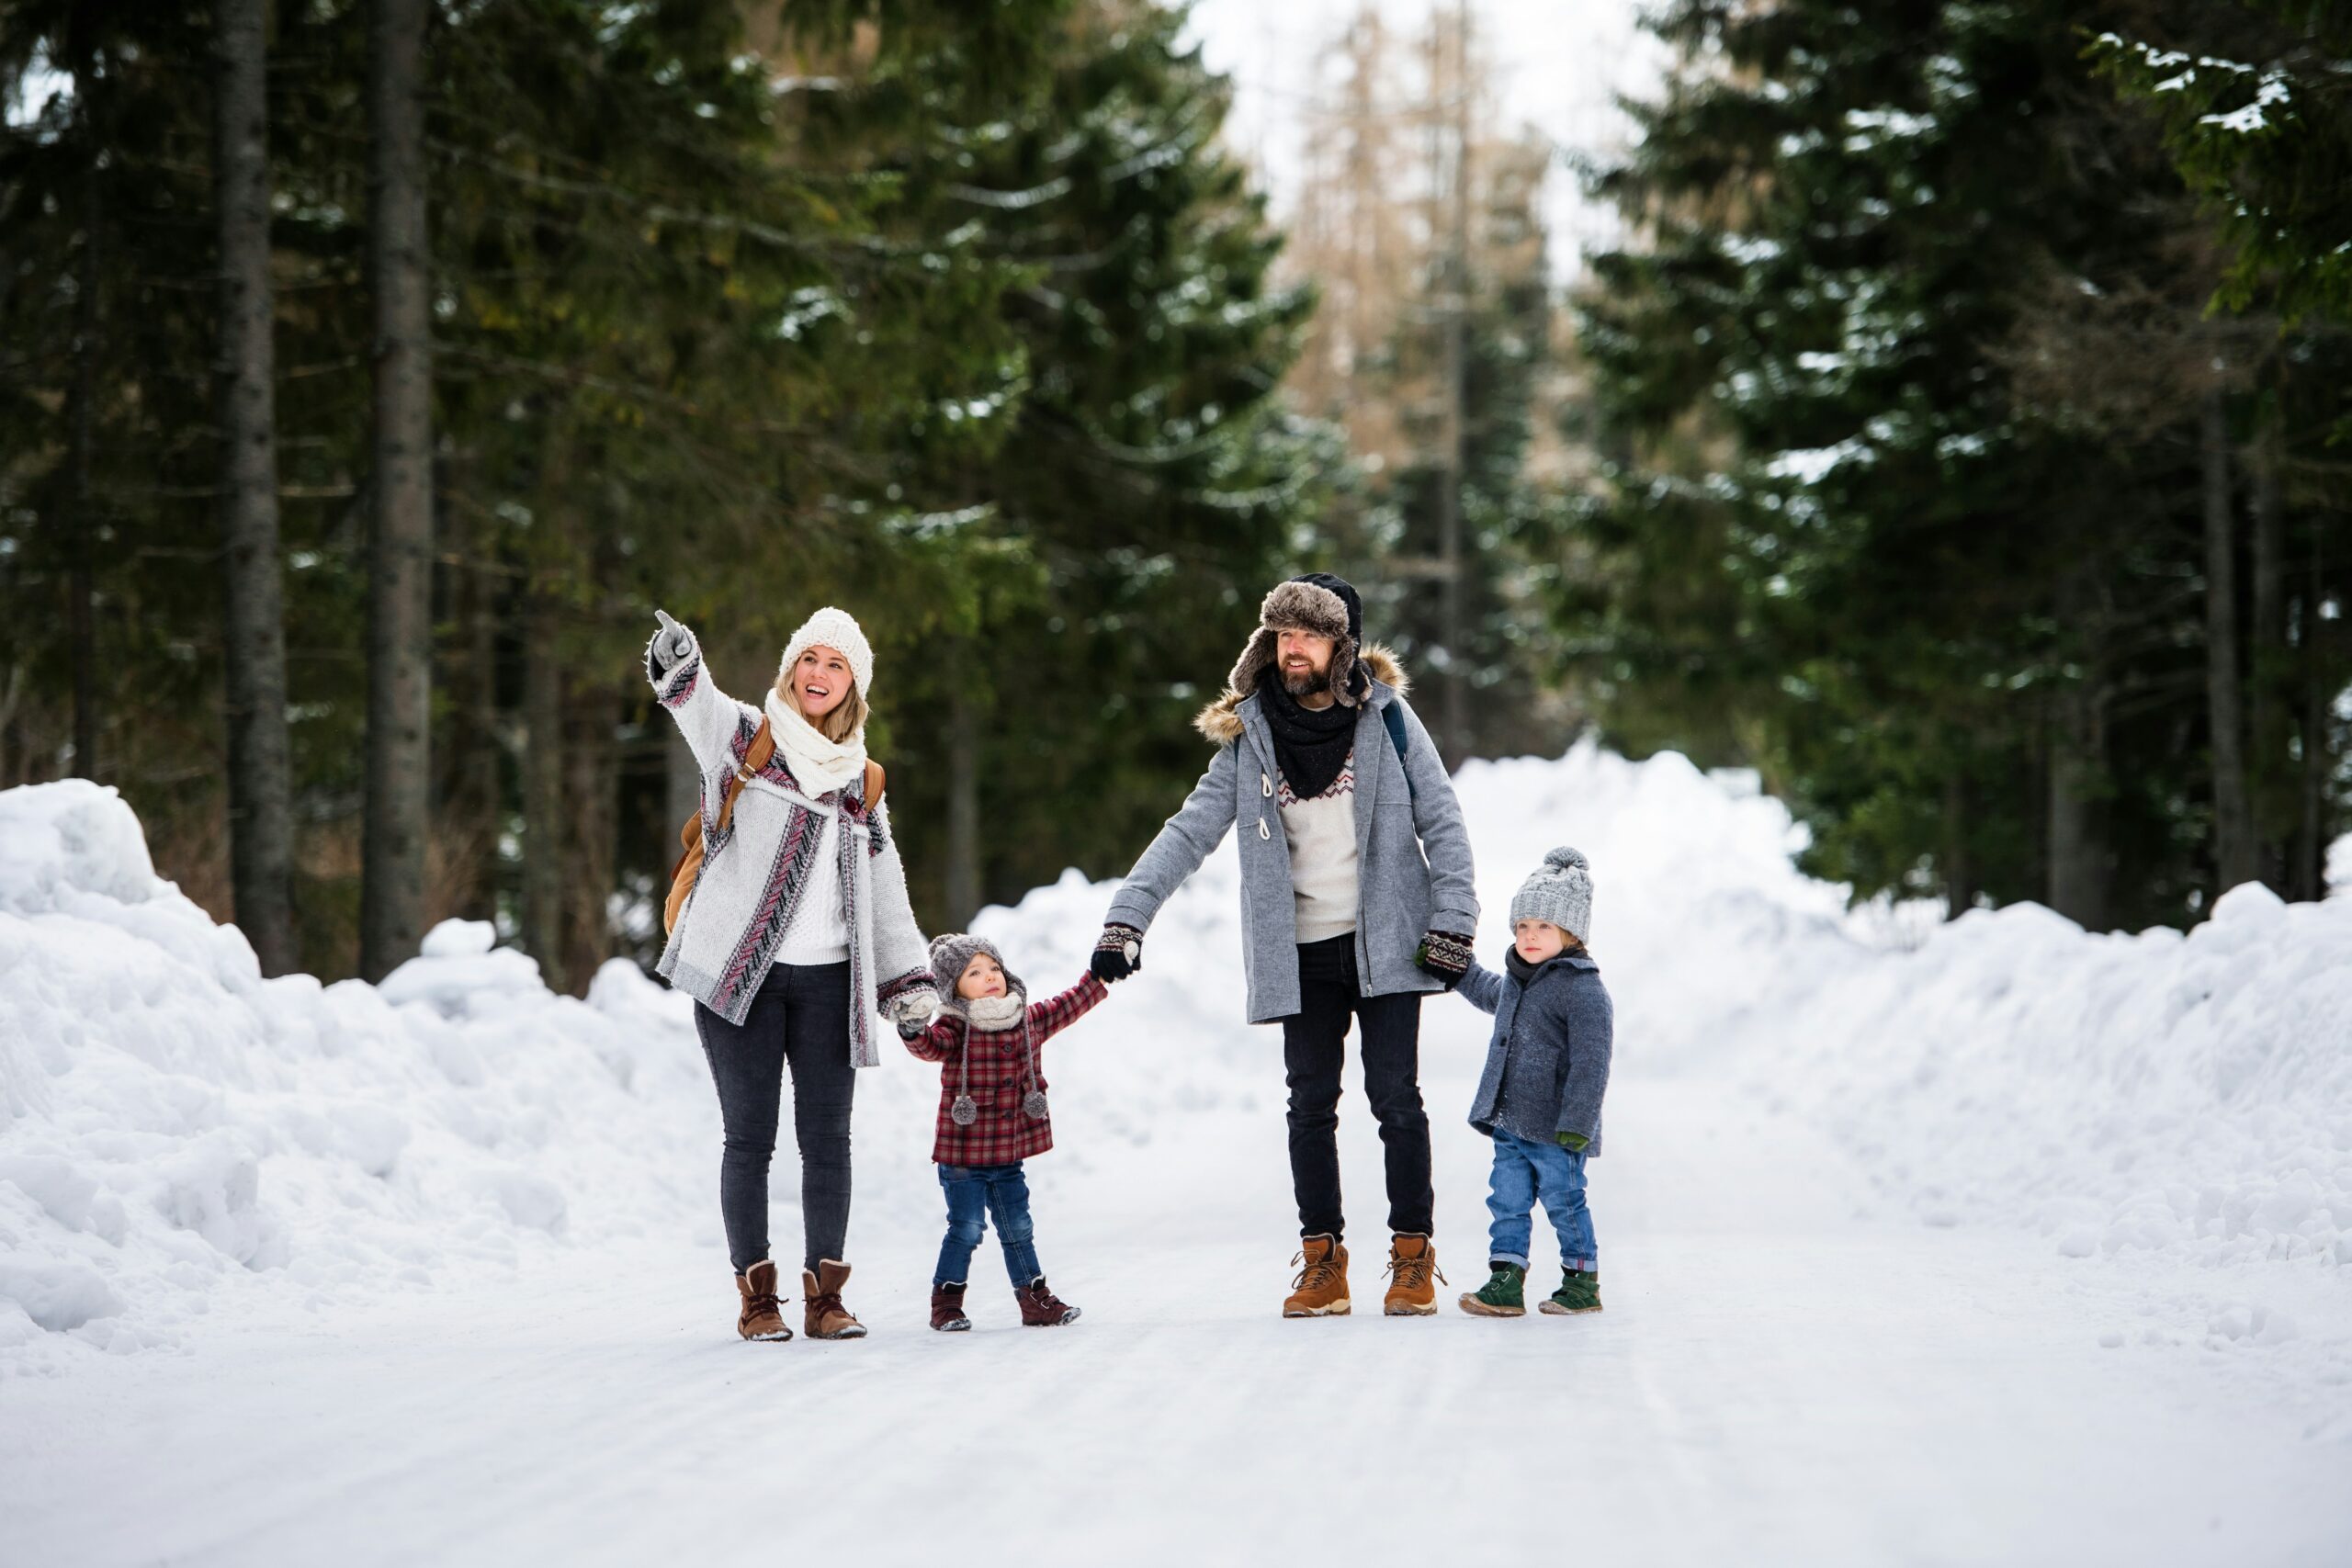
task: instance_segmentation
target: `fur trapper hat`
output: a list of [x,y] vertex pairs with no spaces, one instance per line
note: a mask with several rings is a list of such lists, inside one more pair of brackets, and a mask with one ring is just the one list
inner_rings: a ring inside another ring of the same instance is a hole
[[874,660],[872,649],[857,621],[846,612],[830,605],[819,609],[795,632],[786,647],[779,665],[778,679],[786,680],[798,658],[810,647],[822,646],[836,649],[849,662],[859,695],[871,703]]
[[1361,597],[1346,580],[1329,573],[1309,573],[1278,585],[1261,602],[1261,623],[1228,675],[1228,690],[1246,695],[1254,690],[1262,672],[1276,661],[1280,632],[1295,629],[1331,638],[1335,644],[1329,672],[1331,689],[1340,705],[1353,706],[1370,694],[1370,676],[1360,665],[1363,646]]

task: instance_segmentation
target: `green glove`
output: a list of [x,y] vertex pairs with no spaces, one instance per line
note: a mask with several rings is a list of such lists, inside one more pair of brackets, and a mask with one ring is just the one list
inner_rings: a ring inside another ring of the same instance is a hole
[[1589,1138],[1584,1134],[1562,1131],[1555,1134],[1555,1140],[1560,1145],[1578,1154],[1584,1153],[1589,1142]]

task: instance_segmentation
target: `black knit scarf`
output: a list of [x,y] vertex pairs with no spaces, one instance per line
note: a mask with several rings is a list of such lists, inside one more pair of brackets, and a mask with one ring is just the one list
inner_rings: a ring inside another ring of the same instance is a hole
[[1294,795],[1302,801],[1319,797],[1338,777],[1347,761],[1354,736],[1357,709],[1335,702],[1321,710],[1306,707],[1288,693],[1275,670],[1269,668],[1260,677],[1261,709],[1272,731],[1277,765]]

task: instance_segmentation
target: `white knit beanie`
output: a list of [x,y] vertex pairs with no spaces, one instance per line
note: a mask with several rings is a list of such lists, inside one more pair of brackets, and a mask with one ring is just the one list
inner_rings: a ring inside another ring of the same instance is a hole
[[1548,852],[1544,863],[1521,885],[1512,899],[1510,912],[1512,922],[1530,919],[1548,921],[1580,941],[1589,943],[1593,886],[1587,858],[1576,849],[1562,846]]
[[846,612],[830,605],[818,609],[793,635],[783,653],[778,671],[779,680],[787,677],[796,660],[809,648],[821,645],[837,650],[849,661],[859,694],[871,703],[874,659],[871,648],[856,620]]

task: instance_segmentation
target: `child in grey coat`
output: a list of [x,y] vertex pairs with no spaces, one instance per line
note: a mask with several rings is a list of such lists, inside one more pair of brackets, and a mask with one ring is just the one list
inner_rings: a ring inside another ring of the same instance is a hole
[[1600,1153],[1601,1111],[1612,1050],[1613,1013],[1609,994],[1585,945],[1590,926],[1592,885],[1588,861],[1577,849],[1559,848],[1519,888],[1510,908],[1514,941],[1500,976],[1473,962],[1457,990],[1496,1021],[1470,1121],[1494,1145],[1489,1195],[1491,1277],[1482,1289],[1459,1298],[1464,1311],[1487,1316],[1522,1316],[1532,1208],[1540,1198],[1558,1236],[1563,1283],[1541,1306],[1549,1314],[1600,1312],[1596,1242],[1586,1198],[1586,1162]]

